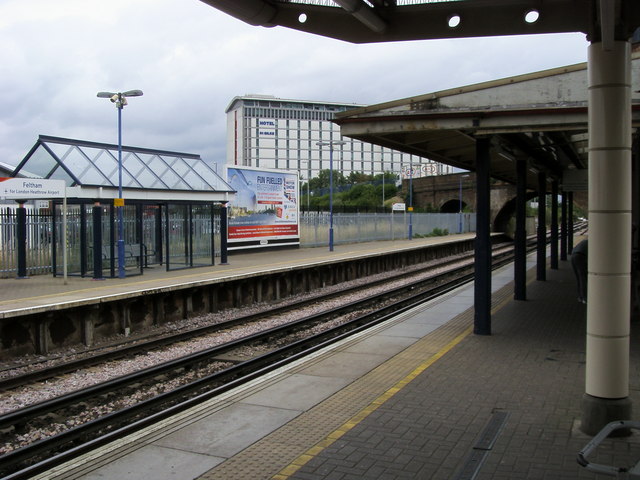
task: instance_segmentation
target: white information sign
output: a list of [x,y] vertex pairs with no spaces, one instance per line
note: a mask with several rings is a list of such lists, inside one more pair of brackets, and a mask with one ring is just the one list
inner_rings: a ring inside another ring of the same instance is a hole
[[65,189],[66,185],[64,180],[37,179],[19,178],[12,178],[0,177],[0,198],[17,198],[21,199],[40,198],[60,198],[65,197]]
[[406,205],[405,203],[396,203],[392,204],[392,211],[405,211]]
[[[0,198],[12,198],[22,200],[42,198],[63,198],[63,229],[62,238],[67,239],[67,209],[66,184],[64,180],[39,179],[0,177]],[[63,241],[63,272],[64,284],[67,285],[67,241]]]

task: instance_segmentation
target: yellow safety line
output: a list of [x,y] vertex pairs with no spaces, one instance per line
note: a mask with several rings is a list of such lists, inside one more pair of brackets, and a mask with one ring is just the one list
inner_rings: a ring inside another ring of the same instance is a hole
[[[287,480],[290,476],[294,474],[308,462],[356,426],[406,386],[428,368],[436,362],[457,345],[473,331],[473,326],[470,326],[452,340],[436,353],[417,367],[410,373],[374,400],[367,406],[354,415],[341,426],[328,435],[325,439],[317,443],[299,456],[277,474],[272,477],[272,480]],[[493,315],[513,299],[507,298],[494,307],[491,311]]]
[[473,327],[468,327],[465,331],[457,336],[439,351],[417,367],[414,370],[353,416],[337,429],[331,433],[323,440],[317,443],[304,453],[298,457],[289,465],[272,477],[272,480],[286,480],[308,462],[361,422],[401,390],[408,384],[447,353],[472,332]]

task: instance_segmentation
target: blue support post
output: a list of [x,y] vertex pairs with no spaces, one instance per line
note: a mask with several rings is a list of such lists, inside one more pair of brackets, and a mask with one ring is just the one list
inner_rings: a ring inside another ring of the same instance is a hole
[[227,205],[224,201],[221,206],[220,215],[220,226],[221,248],[221,257],[220,264],[224,265],[228,264],[227,257],[228,252],[227,251],[228,220],[227,211]]
[[93,234],[93,280],[103,280],[102,269],[103,271],[102,252],[102,208],[98,202],[96,202],[93,207],[92,212]]
[[567,256],[567,202],[568,199],[567,192],[563,191],[561,199],[561,218],[562,216],[560,227],[561,228],[560,235],[560,258],[562,261],[566,261],[568,257]]
[[537,274],[536,279],[539,281],[546,281],[546,176],[544,172],[538,172],[538,217],[537,240]]
[[[125,278],[124,224],[123,212],[124,206],[119,203],[116,207],[117,211],[118,228],[117,252],[118,250],[118,278]],[[122,99],[121,97],[117,108],[118,114],[118,194],[119,202],[122,202],[123,197],[122,190],[122,127],[121,123],[122,113]]]
[[558,261],[558,193],[558,181],[553,179],[552,184],[551,209],[551,224],[550,247],[550,268],[556,270],[559,268]]
[[329,251],[334,251],[334,241],[333,218],[333,144],[329,142],[330,154],[330,195],[329,199],[330,203],[330,216],[329,239]]
[[474,310],[474,333],[480,335],[491,335],[491,252],[490,223],[490,137],[476,138],[476,191],[477,199],[475,257]]
[[515,244],[514,248],[515,252],[514,267],[514,299],[523,301],[526,300],[526,202],[526,189],[527,159],[519,156],[516,160],[516,215],[515,238]]
[[17,231],[16,239],[17,243],[17,279],[27,279],[26,245],[27,239],[26,216],[26,211],[23,201],[18,201],[19,206],[16,211]]

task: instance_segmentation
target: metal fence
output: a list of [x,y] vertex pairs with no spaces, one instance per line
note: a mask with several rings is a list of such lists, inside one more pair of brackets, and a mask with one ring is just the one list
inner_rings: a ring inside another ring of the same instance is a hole
[[[399,239],[408,239],[410,221],[414,237],[475,231],[475,214],[442,214],[430,213],[424,214],[392,213],[338,213],[333,215],[334,233],[334,244],[340,244]],[[52,220],[50,214],[27,209],[27,275],[52,274]],[[0,211],[0,278],[14,278],[17,273],[17,253],[16,240],[17,222],[15,209],[3,207]],[[207,214],[195,215],[193,226],[195,230],[193,250],[197,263],[206,264],[211,257],[211,231],[216,236],[215,255],[220,256],[219,217],[215,217],[213,227]],[[328,246],[330,215],[326,212],[303,212],[300,216],[300,242],[302,247]],[[67,241],[69,249],[68,263],[71,270],[77,270],[80,263],[79,241],[81,234],[80,209],[91,207],[69,206]],[[172,211],[170,232],[177,238],[172,243],[179,251],[171,260],[172,264],[180,263],[180,256],[184,257],[184,246],[178,242],[179,233],[176,226],[184,224],[182,216]],[[143,243],[153,244],[147,238],[152,230],[153,216],[147,215],[143,221]],[[58,242],[56,264],[61,265],[62,248],[60,242],[62,237],[61,226],[58,222],[56,235]],[[109,229],[108,219],[103,219],[103,243],[108,245]],[[91,239],[92,233],[90,228],[84,235]],[[133,226],[125,231],[132,231]]]
[[[26,212],[27,222],[27,275],[34,275],[51,273],[51,246],[52,242],[51,219],[50,214],[43,214],[28,208]],[[17,218],[15,208],[0,208],[0,278],[16,277],[17,272]]]
[[[412,227],[412,236],[417,237],[432,236],[444,234],[463,233],[475,231],[476,214],[470,213],[457,214],[421,213],[357,213],[351,214],[341,213],[333,214],[334,244],[340,244],[401,239],[408,239],[410,222]],[[330,214],[326,212],[303,212],[300,218],[300,227],[301,247],[315,247],[328,245]]]

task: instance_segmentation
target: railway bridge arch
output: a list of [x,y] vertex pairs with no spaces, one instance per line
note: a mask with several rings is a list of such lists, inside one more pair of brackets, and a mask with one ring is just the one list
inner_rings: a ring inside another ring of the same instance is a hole
[[[465,172],[455,174],[424,177],[412,179],[413,185],[413,202],[415,207],[428,209],[442,213],[456,213],[461,210],[475,212],[476,208],[475,172]],[[515,215],[515,209],[516,189],[515,185],[500,181],[494,180],[491,186],[490,198],[491,218],[491,224],[493,232],[504,232],[510,236],[513,229],[511,220]],[[587,192],[577,191],[573,197],[574,203],[584,211],[588,212]],[[527,201],[535,199],[538,195],[536,191],[528,191],[526,197]],[[409,191],[409,180],[403,180],[403,191]]]

